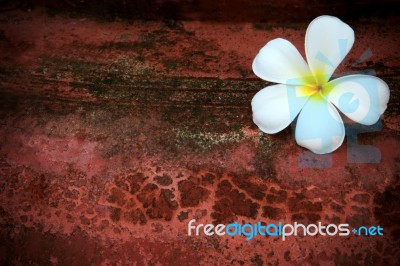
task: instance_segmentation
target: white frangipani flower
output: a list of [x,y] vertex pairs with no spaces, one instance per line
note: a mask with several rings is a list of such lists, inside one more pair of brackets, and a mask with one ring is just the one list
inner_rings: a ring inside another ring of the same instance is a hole
[[328,16],[320,16],[312,21],[308,27],[305,38],[306,62],[293,44],[286,40],[280,38],[269,41],[259,52],[252,63],[253,72],[259,77],[269,82],[280,83],[265,88],[258,92],[252,100],[253,121],[264,133],[273,134],[285,129],[298,115],[295,133],[296,143],[318,154],[330,153],[338,148],[343,142],[345,134],[344,124],[337,109],[354,121],[366,125],[373,125],[379,120],[380,116],[386,109],[390,94],[388,86],[384,81],[374,76],[357,74],[345,76],[336,79],[330,80],[332,74],[350,50],[354,42],[354,31],[346,24],[336,17]]

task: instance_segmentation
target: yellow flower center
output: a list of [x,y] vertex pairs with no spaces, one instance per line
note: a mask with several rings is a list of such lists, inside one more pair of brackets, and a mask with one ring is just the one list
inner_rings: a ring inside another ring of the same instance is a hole
[[307,96],[312,98],[310,99],[319,100],[323,100],[325,95],[329,92],[330,88],[327,84],[324,79],[325,75],[321,72],[322,73],[316,73],[316,74],[312,76],[306,75],[302,77],[302,82],[304,85],[299,88],[297,94],[297,95],[302,97]]

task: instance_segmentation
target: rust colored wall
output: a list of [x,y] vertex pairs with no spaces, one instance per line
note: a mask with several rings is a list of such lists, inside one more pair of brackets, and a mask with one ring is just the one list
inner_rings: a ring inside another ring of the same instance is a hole
[[[55,8],[68,8],[70,13],[82,10],[70,0],[46,9],[35,7],[29,12],[13,7],[11,0],[0,14],[0,265],[399,265],[400,208],[400,92],[399,16],[360,19],[362,12],[344,20],[356,31],[356,43],[336,73],[373,72],[390,85],[391,98],[382,120],[383,130],[359,135],[359,143],[376,147],[382,154],[381,162],[357,164],[348,162],[348,146],[345,142],[332,156],[332,166],[325,168],[302,167],[299,163],[305,150],[296,144],[290,127],[275,135],[262,134],[252,121],[251,100],[255,93],[270,84],[256,77],[251,70],[252,59],[268,40],[280,37],[288,39],[304,54],[304,37],[311,13],[303,12],[298,22],[282,23],[279,11],[284,7],[274,6],[274,16],[267,17],[264,4],[250,6],[237,20],[221,12],[228,0],[208,12],[210,6],[188,1],[175,16],[187,16],[189,21],[166,20],[105,22],[104,14],[111,17],[117,12],[131,15],[133,4],[124,9],[108,6],[111,1],[84,2],[90,14],[101,14],[101,20],[83,14],[70,16],[55,12]],[[348,223],[351,227],[377,225],[384,227],[384,236],[370,237],[352,235],[345,237],[292,237],[283,242],[277,237],[256,237],[250,242],[241,237],[188,237],[187,224],[192,218],[201,223],[257,222]],[[393,2],[378,2],[387,12]],[[156,10],[146,14],[159,18],[165,15]],[[372,56],[358,62],[359,58],[370,49]],[[207,21],[192,21],[205,12]],[[160,8],[166,1],[149,3]],[[308,10],[309,6],[301,5],[299,9]],[[310,163],[319,158],[306,158]],[[263,19],[277,21],[259,23]],[[318,1],[323,9],[329,6]],[[145,3],[139,10],[148,10]],[[99,13],[91,7],[101,7]],[[239,12],[239,5],[231,11]]]

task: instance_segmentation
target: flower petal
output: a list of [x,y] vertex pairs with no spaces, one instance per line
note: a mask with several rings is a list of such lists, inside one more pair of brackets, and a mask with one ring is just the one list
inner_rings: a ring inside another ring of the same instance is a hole
[[307,64],[299,52],[294,45],[285,39],[278,38],[268,42],[259,52],[255,58],[252,65],[253,71],[258,77],[267,81],[284,84],[295,85],[302,85],[306,83],[305,79],[309,79],[313,81],[311,73]]
[[326,89],[327,91],[328,100],[332,103],[342,112],[348,117],[354,121],[366,125],[373,125],[379,120],[380,116],[386,109],[390,94],[388,85],[382,80],[374,76],[364,75],[351,75],[342,77],[329,82],[324,88],[324,94]]
[[345,129],[341,118],[338,112],[334,106],[323,98],[323,97],[318,93],[311,96],[309,100],[305,105],[299,115],[297,122],[295,134],[296,142],[300,145],[318,154],[322,154],[329,153],[337,149],[343,142],[345,133]]
[[287,127],[292,122],[306,102],[309,97],[302,92],[302,87],[280,84],[269,86],[259,91],[253,98],[251,103],[253,114],[253,121],[263,132],[271,134],[277,133]]
[[305,39],[305,50],[308,63],[311,71],[316,79],[318,85],[323,85],[327,82],[337,67],[350,50],[354,42],[354,32],[351,27],[335,17],[329,16],[320,16],[313,20],[308,27]]

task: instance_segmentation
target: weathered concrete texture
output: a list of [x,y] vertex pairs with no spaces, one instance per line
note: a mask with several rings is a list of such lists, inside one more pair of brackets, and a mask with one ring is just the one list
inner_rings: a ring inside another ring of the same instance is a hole
[[[50,17],[38,11],[30,13],[11,12],[0,14],[0,107],[1,124],[0,135],[0,262],[4,264],[25,265],[97,265],[101,264],[174,265],[200,264],[205,265],[274,265],[278,264],[325,265],[395,265],[399,260],[399,203],[400,195],[399,172],[399,54],[397,37],[400,33],[398,17],[361,21],[347,21],[356,31],[356,44],[338,72],[374,71],[390,85],[392,95],[387,112],[383,115],[383,130],[372,133],[359,134],[358,143],[376,146],[382,154],[381,163],[360,164],[348,163],[346,143],[332,155],[332,168],[302,168],[299,162],[304,150],[296,145],[290,127],[277,135],[261,134],[251,120],[250,100],[255,93],[268,84],[251,73],[251,62],[258,50],[270,39],[280,37],[290,39],[304,54],[303,47],[306,22],[288,26],[265,24],[226,24],[191,22],[167,22],[100,23],[82,18]],[[242,237],[187,237],[187,222],[194,218],[200,223],[257,222],[299,222],[348,223],[352,226],[377,225],[384,227],[384,236],[374,237],[290,237],[285,241],[272,237],[257,237],[248,242]],[[369,47],[374,55],[359,64],[352,66]]]
[[310,20],[321,14],[329,14],[345,18],[361,18],[367,16],[384,16],[396,14],[396,8],[398,4],[396,0],[374,1],[353,0],[349,9],[349,2],[345,0],[328,1],[322,0],[315,0],[308,4],[299,0],[254,0],[250,1],[242,0],[217,1],[209,0],[136,0],[132,1],[120,0],[66,0],[62,1],[42,0],[1,0],[0,9],[8,9],[33,10],[37,8],[44,8],[49,15],[63,14],[67,13],[72,16],[89,16],[101,21],[128,20],[142,19],[147,20],[182,20],[242,22],[294,22]]

